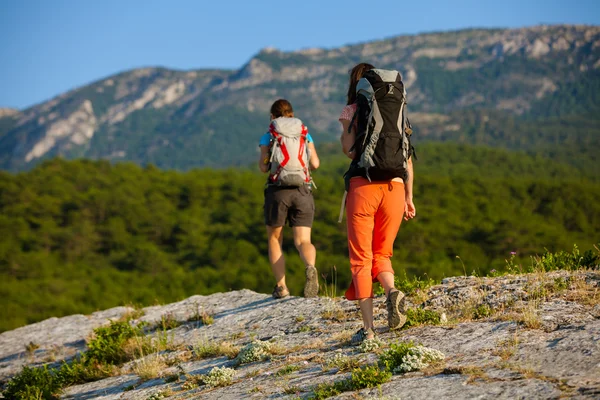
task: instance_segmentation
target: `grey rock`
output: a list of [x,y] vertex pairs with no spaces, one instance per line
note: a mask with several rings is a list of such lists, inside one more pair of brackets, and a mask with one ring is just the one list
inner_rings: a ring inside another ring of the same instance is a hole
[[[379,388],[347,392],[334,397],[340,399],[421,399],[436,398],[453,399],[516,398],[549,399],[565,397],[583,399],[597,398],[600,391],[600,319],[597,315],[598,306],[580,293],[586,288],[593,294],[598,287],[600,273],[592,271],[562,272],[490,278],[460,277],[445,279],[443,284],[429,288],[425,302],[411,306],[444,312],[450,321],[439,326],[423,325],[395,332],[387,331],[384,298],[376,297],[374,301],[378,336],[385,345],[396,342],[412,341],[443,352],[446,358],[444,362],[423,371],[395,375]],[[360,365],[374,364],[379,359],[377,353],[362,353],[348,344],[348,337],[362,325],[356,304],[341,298],[301,298],[297,297],[275,300],[268,295],[245,290],[202,296],[193,296],[180,302],[144,308],[144,315],[131,323],[145,322],[153,326],[166,316],[179,321],[181,325],[166,332],[176,349],[159,354],[168,362],[157,377],[144,381],[135,374],[135,366],[151,356],[122,365],[117,376],[66,388],[62,396],[66,399],[147,399],[168,393],[172,399],[308,398],[316,385],[349,379],[350,375],[329,364],[339,354],[356,359]],[[34,366],[43,364],[51,351],[55,361],[67,360],[77,351],[83,351],[93,329],[132,311],[128,308],[119,307],[85,316],[79,315],[51,319],[0,334],[0,379],[7,380],[25,365]],[[268,360],[238,365],[231,359],[221,356],[198,360],[190,356],[192,347],[202,344],[221,344],[226,341],[240,348],[256,339],[270,342],[279,349]],[[229,387],[185,386],[188,379],[209,373],[215,367],[235,368],[234,381]],[[456,320],[458,306],[471,303],[503,306],[487,318]],[[542,284],[562,281],[572,283],[570,287],[561,285],[541,298],[532,295]],[[540,321],[538,329],[528,328],[518,314],[518,310],[535,312]],[[205,325],[195,320],[202,312],[213,316],[213,323]],[[40,347],[30,355],[24,348],[32,342]],[[285,366],[296,366],[289,374],[277,374]],[[179,376],[177,381],[166,382],[168,376]]]

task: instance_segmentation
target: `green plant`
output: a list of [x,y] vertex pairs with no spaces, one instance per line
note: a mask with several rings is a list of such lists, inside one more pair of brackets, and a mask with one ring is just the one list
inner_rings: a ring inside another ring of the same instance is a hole
[[292,373],[301,369],[301,367],[297,365],[287,365],[279,370],[276,374],[278,376],[284,376]]
[[328,368],[337,368],[338,372],[342,372],[349,371],[355,368],[359,368],[360,362],[357,358],[353,358],[345,355],[341,353],[336,353],[333,358],[329,360],[326,364]]
[[377,365],[373,365],[355,369],[352,372],[350,384],[352,390],[356,390],[360,389],[373,387],[378,386],[390,380],[393,373],[385,369],[380,369]]
[[577,245],[575,244],[571,253],[563,251],[561,251],[554,253],[547,251],[542,256],[536,256],[532,258],[534,270],[548,271],[561,270],[572,270],[584,268],[594,268],[600,260],[600,256],[598,254],[594,254],[590,249],[583,254],[581,254]]
[[425,290],[437,283],[436,281],[426,276],[422,278],[416,276],[411,279],[408,278],[404,272],[404,278],[400,278],[399,276],[395,276],[395,287],[403,292],[409,296],[415,294],[416,291],[421,290]]
[[301,393],[300,392],[302,391],[300,387],[298,386],[288,386],[284,387],[283,392],[286,394],[291,394],[289,395]]
[[330,283],[327,283],[328,274],[324,273],[323,272],[322,277],[326,284],[324,286],[324,292],[325,290],[324,296],[329,298],[334,299],[336,298],[337,282],[337,268],[334,264],[331,268],[331,272],[332,280]]
[[512,274],[519,274],[523,273],[523,270],[521,265],[520,264],[516,264],[516,260],[515,260],[517,253],[513,251],[513,252],[510,253],[510,258],[507,260],[505,260],[506,266],[507,271]]
[[219,355],[219,349],[217,345],[213,343],[204,342],[200,342],[194,346],[192,352],[196,359],[202,359],[206,358],[215,357]]
[[347,386],[347,381],[346,380],[333,383],[323,383],[316,386],[313,390],[313,394],[308,399],[315,400],[320,400],[337,395],[341,393],[346,390]]
[[114,366],[106,363],[85,361],[85,353],[84,355],[77,357],[69,363],[66,362],[62,363],[58,371],[63,380],[63,385],[68,385],[98,380],[110,376],[114,369]]
[[177,382],[179,379],[179,375],[177,374],[171,374],[173,375],[169,375],[163,378],[165,382],[166,383],[170,383]]
[[211,343],[205,341],[201,341],[194,346],[192,351],[195,358],[197,359],[201,359],[219,356],[226,356],[229,358],[234,358],[238,355],[240,351],[238,347],[231,344],[230,342],[224,341],[219,344]]
[[492,315],[493,311],[489,305],[485,304],[479,304],[473,311],[473,319],[481,319],[486,318]]
[[117,365],[128,360],[128,356],[124,350],[124,344],[130,339],[141,333],[140,328],[133,326],[127,321],[111,321],[109,326],[94,329],[94,338],[88,344],[88,350],[84,353],[83,360],[84,364],[92,364],[96,363],[103,364]]
[[361,368],[355,368],[352,372],[350,378],[332,383],[325,383],[317,385],[313,390],[313,394],[308,398],[313,399],[323,399],[334,396],[346,391],[350,391],[379,386],[380,385],[390,380],[392,376],[391,372],[384,369],[380,369],[377,365],[372,365]]
[[173,329],[181,325],[181,323],[177,320],[173,314],[169,313],[166,314],[161,316],[161,319],[159,323],[158,322],[158,327],[163,331],[165,331]]
[[59,399],[62,392],[63,381],[61,376],[56,370],[50,369],[45,366],[38,368],[31,368],[24,366],[21,372],[8,381],[5,390],[1,393],[5,399],[44,400]]
[[428,310],[420,308],[415,308],[413,309],[408,309],[406,313],[407,320],[405,324],[402,329],[407,329],[411,327],[428,324],[429,325],[439,325],[441,322],[441,315],[437,312],[432,310]]
[[174,392],[170,389],[166,389],[155,393],[149,396],[146,400],[160,400],[168,397],[172,395],[173,393]]

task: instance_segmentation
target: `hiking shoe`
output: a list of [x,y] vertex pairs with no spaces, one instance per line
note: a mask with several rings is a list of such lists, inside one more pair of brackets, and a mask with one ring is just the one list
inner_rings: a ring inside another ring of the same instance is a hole
[[276,285],[272,293],[272,297],[276,299],[279,299],[284,298],[290,295],[290,293],[288,289],[284,286],[278,286]]
[[318,275],[317,270],[314,266],[310,265],[306,267],[305,275],[306,273],[306,279],[304,289],[304,298],[315,297],[318,295],[319,284],[318,283]]
[[389,292],[386,302],[386,306],[388,314],[388,325],[391,330],[400,329],[406,322],[406,312],[405,297],[404,293],[398,290],[394,290]]
[[374,339],[375,337],[375,333],[373,329],[372,328],[366,329],[364,327],[360,329],[351,337],[351,339],[350,343],[353,345],[357,345],[360,344],[366,340]]

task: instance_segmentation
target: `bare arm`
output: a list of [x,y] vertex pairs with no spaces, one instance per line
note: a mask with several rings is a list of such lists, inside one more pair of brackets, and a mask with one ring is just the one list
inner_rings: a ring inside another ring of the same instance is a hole
[[350,126],[351,120],[340,120],[343,129],[341,134],[340,139],[342,146],[343,151],[349,158],[354,159],[354,151],[350,152],[350,148],[354,145],[356,135],[354,127],[348,133],[348,129]]
[[317,153],[316,148],[312,142],[308,142],[308,148],[310,152],[310,157],[309,164],[311,169],[314,170],[320,167],[320,161]]
[[409,158],[407,163],[408,165],[407,171],[408,173],[408,177],[404,185],[405,189],[405,213],[404,217],[406,221],[416,216],[416,209],[413,202],[413,192],[414,172],[412,158]]
[[258,162],[258,164],[260,171],[264,173],[269,171],[269,147],[267,146],[260,146],[260,156]]

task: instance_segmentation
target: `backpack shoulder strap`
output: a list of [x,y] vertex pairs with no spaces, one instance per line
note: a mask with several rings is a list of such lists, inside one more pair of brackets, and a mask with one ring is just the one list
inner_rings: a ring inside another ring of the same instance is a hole
[[269,131],[272,136],[276,139],[278,139],[281,135],[277,131],[273,122],[272,122],[269,127]]

